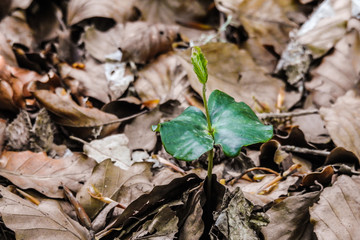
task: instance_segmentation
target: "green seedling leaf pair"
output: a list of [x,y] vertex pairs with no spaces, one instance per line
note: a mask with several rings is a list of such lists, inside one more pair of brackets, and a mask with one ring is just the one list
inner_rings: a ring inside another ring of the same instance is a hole
[[205,86],[208,77],[207,70],[207,62],[199,47],[193,49],[191,60],[196,74],[199,80],[204,85],[203,97],[205,109],[205,114],[199,109],[195,107],[189,107],[178,117],[168,122],[161,123],[156,126],[153,126],[153,130],[160,132],[162,142],[167,152],[176,158],[180,160],[192,161],[198,158],[203,154],[213,150],[214,145],[220,145],[226,156],[233,157],[238,155],[242,147],[253,144],[267,141],[273,136],[273,130],[272,126],[263,125],[249,106],[242,102],[237,102],[230,96],[225,93],[218,90],[213,91],[209,97],[208,104],[205,94]]

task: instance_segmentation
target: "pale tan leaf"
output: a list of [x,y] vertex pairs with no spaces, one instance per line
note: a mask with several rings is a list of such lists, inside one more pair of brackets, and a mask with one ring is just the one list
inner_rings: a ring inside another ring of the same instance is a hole
[[73,220],[65,214],[57,201],[53,200],[44,200],[37,206],[28,201],[23,199],[7,190],[4,186],[0,186],[0,192],[2,197],[0,199],[0,210],[2,218],[6,226],[14,231],[17,239],[32,240],[42,240],[44,239],[51,240],[65,239],[70,240],[85,240],[90,238],[89,232],[77,222]]
[[[208,70],[209,78],[207,84],[208,94],[210,94],[213,90],[218,89],[225,92],[236,99],[236,101],[243,101],[249,105],[254,107],[254,102],[253,97],[264,103],[268,104],[272,108],[276,105],[277,96],[280,90],[284,85],[281,81],[267,75],[264,69],[256,65],[249,54],[244,50],[239,49],[236,45],[228,43],[210,43],[200,47],[208,61]],[[192,87],[202,96],[202,86],[197,79],[190,62],[190,50],[187,50],[179,53],[183,62],[183,64],[188,73],[189,80]]]
[[[319,106],[329,106],[336,101],[337,98],[345,94],[348,90],[353,89],[358,81],[360,72],[360,35],[358,31],[352,30],[343,37],[335,46],[334,52],[330,55],[325,57],[321,65],[311,72],[314,77],[311,82],[306,85],[309,90],[313,92],[314,103]],[[356,22],[360,27],[360,20]]]
[[88,192],[88,188],[93,185],[105,197],[111,198],[112,200],[117,201],[126,206],[131,202],[141,195],[151,190],[153,186],[149,180],[151,176],[150,165],[152,164],[144,163],[137,163],[133,165],[127,170],[123,170],[115,166],[110,159],[107,159],[94,168],[94,170],[91,176],[77,194],[76,197],[91,219],[94,218],[104,205],[104,203],[91,197]]
[[5,62],[12,66],[17,66],[17,62],[13,50],[12,52],[12,47],[7,40],[4,34],[2,33],[0,33],[0,55],[4,57]]
[[65,185],[73,191],[77,191],[84,185],[82,185],[89,177],[96,163],[94,160],[87,158],[83,155],[78,153],[74,153],[70,156],[57,159],[48,158],[45,153],[36,153],[28,151],[19,152],[3,151],[0,161],[0,175],[6,178],[19,187],[25,189],[32,188],[49,197],[57,198],[61,198],[65,197],[61,186]]
[[71,0],[68,4],[68,8],[67,22],[69,25],[73,25],[83,20],[96,17],[111,18],[118,22],[124,22],[130,18],[133,13],[132,11],[133,7],[132,4],[132,0],[128,1],[118,0],[105,0],[101,1],[93,0]]
[[323,118],[325,122],[325,125],[331,137],[335,144],[339,147],[344,147],[346,150],[351,151],[360,159],[360,115],[358,109],[360,109],[360,97],[353,91],[351,90],[343,96],[338,99],[335,104],[328,108],[324,107],[320,109],[320,113]]
[[320,200],[311,207],[310,210],[311,221],[314,226],[314,230],[318,240],[332,240],[339,239],[346,240],[357,239],[360,235],[360,230],[359,226],[360,220],[360,191],[357,190],[360,188],[360,178],[357,176],[350,177],[345,175],[341,175],[332,187],[325,188],[320,196]]
[[88,156],[94,159],[99,163],[107,159],[112,159],[110,160],[115,161],[115,165],[123,169],[127,170],[132,164],[130,153],[130,149],[127,146],[129,141],[125,134],[115,134],[117,135],[112,135],[101,139],[92,141],[88,144],[84,144],[84,153]]
[[340,1],[334,0],[327,0],[322,2],[318,8],[314,11],[309,20],[304,23],[297,33],[296,39],[302,44],[307,46],[312,52],[314,57],[319,57],[327,51],[345,34],[346,30],[346,25],[351,16],[351,0],[344,0]]

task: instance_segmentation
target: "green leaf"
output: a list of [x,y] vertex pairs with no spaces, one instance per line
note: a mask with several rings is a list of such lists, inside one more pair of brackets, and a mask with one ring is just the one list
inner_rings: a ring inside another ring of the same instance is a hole
[[234,157],[238,155],[242,146],[246,146],[257,143],[269,141],[273,134],[273,129],[271,125],[263,125],[249,106],[242,102],[237,102],[230,96],[225,93],[215,89],[211,94],[209,98],[208,105],[212,127],[214,130],[214,136],[215,144],[220,144],[226,156]]
[[182,160],[190,161],[198,158],[204,153],[212,149],[214,142],[211,135],[207,132],[207,121],[205,116],[203,112],[199,109],[195,107],[188,107],[181,115],[171,121],[160,124],[160,133],[162,141],[166,151],[176,158]]
[[200,83],[204,84],[206,83],[208,78],[207,65],[207,61],[202,53],[200,48],[195,46],[192,50],[191,60],[193,67],[193,69],[197,76],[200,82]]

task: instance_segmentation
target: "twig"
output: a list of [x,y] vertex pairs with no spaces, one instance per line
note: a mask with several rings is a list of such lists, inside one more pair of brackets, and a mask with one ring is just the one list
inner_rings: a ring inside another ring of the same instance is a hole
[[325,156],[325,157],[329,155],[331,153],[328,151],[324,150],[320,150],[304,148],[293,146],[287,145],[283,145],[285,146],[281,146],[280,149],[287,152],[291,152],[307,154],[315,155],[320,156]]
[[258,113],[257,115],[260,119],[277,118],[283,118],[299,116],[307,115],[312,114],[317,114],[319,111],[316,109],[313,109],[309,110],[303,110],[295,112],[291,112],[277,113]]
[[108,122],[107,122],[101,125],[107,125],[121,122],[132,119],[143,114],[148,112],[148,110],[144,110],[144,111],[137,113],[127,117],[121,118]]
[[252,167],[254,168],[250,168],[245,171],[238,176],[232,179],[230,179],[225,183],[229,183],[230,182],[232,186],[234,184],[245,175],[250,172],[257,170],[261,170],[269,172],[274,174],[278,176],[280,175],[279,173],[269,168],[263,167]]

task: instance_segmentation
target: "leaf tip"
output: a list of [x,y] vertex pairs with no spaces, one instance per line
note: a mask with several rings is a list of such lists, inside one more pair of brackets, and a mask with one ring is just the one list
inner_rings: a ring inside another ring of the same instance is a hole
[[151,128],[153,132],[159,132],[160,130],[160,124],[156,125],[152,125]]

